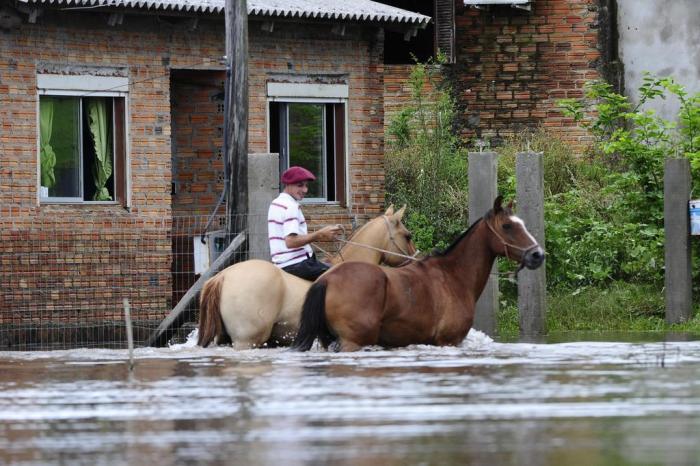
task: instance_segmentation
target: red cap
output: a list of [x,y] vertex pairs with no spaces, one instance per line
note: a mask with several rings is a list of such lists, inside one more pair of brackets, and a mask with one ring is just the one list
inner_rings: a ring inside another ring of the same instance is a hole
[[304,181],[312,181],[317,178],[308,170],[302,167],[298,166],[292,166],[283,172],[281,179],[282,184],[292,184]]

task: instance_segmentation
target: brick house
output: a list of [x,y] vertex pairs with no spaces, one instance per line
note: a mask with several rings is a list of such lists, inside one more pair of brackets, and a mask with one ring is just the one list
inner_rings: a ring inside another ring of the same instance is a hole
[[[122,298],[128,298],[139,339],[143,339],[174,305],[178,280],[173,274],[180,248],[174,244],[183,220],[210,214],[223,187],[222,124],[225,71],[220,59],[224,54],[223,3],[191,0],[102,3],[55,0],[0,0],[0,8],[0,255],[0,290],[0,347],[19,348],[105,344],[122,338]],[[351,211],[373,216],[383,210],[383,29],[405,34],[426,26],[430,17],[367,0],[330,4],[324,0],[284,1],[249,0],[249,149],[251,153],[280,152],[283,166],[302,162],[322,174],[307,211],[311,221],[329,219],[349,223]],[[188,226],[184,235],[199,234]]]
[[[223,188],[222,119],[225,72],[220,60],[224,53],[223,0],[125,1],[102,6],[89,0],[0,0],[0,270],[10,272],[0,275],[0,348],[21,348],[61,339],[63,347],[122,339],[122,298],[129,298],[139,338],[144,338],[171,308],[193,280],[189,240],[202,229]],[[574,144],[585,145],[588,136],[555,109],[558,98],[581,96],[585,81],[605,76],[613,82],[618,75],[613,0],[397,0],[334,2],[319,0],[249,0],[249,148],[251,153],[281,152],[283,164],[296,163],[285,149],[308,141],[291,141],[289,134],[322,134],[310,156],[325,176],[306,211],[311,223],[349,222],[354,212],[371,217],[383,208],[384,125],[410,93],[405,85],[413,54],[424,61],[439,47],[451,59],[442,76],[451,83],[459,109],[457,129],[468,143],[478,138],[496,145],[505,137],[523,129],[546,126]],[[92,148],[96,132],[87,121],[92,113],[110,129],[111,174],[100,163],[92,174],[100,151]],[[42,170],[41,158],[68,152],[72,157],[57,157],[53,172]]]

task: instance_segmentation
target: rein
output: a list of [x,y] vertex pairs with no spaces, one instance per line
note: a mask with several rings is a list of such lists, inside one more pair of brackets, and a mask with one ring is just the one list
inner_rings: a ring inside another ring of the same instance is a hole
[[[388,230],[390,242],[401,252],[399,253],[359,243],[341,238],[337,240],[343,243],[348,244],[380,252],[384,254],[388,254],[404,258],[408,260],[419,260],[415,257],[421,252],[418,250],[412,255],[410,255],[396,242],[391,225],[386,216],[384,214],[382,217]],[[338,255],[344,260],[340,251],[339,251]],[[345,229],[341,226],[344,236],[345,234]]]

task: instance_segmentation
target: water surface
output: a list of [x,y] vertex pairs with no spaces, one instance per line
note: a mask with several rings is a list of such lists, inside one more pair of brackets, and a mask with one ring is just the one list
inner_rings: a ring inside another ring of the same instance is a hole
[[235,352],[229,347],[202,349],[190,342],[165,349],[137,349],[134,371],[128,372],[127,351],[85,350],[25,353],[0,353],[0,464],[54,465],[65,464],[115,465],[234,464],[316,465],[321,464],[376,465],[434,464],[445,465],[480,464],[584,465],[597,464],[700,464],[700,341],[500,343],[473,331],[460,348],[417,346],[389,351],[376,348],[352,354],[327,353],[317,349],[305,354],[276,348]]

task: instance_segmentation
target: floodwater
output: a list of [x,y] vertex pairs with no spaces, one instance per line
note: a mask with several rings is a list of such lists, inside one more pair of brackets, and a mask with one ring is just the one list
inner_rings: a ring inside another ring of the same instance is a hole
[[595,341],[548,344],[495,342],[479,332],[472,332],[460,348],[416,346],[392,351],[376,349],[350,354],[327,353],[316,349],[306,354],[277,349],[235,352],[229,347],[197,348],[192,342],[163,349],[136,349],[134,372],[128,371],[126,351],[82,350],[33,353],[0,353],[0,464],[37,465],[173,465],[177,464],[362,465],[670,465],[700,464],[700,341],[630,343]]

